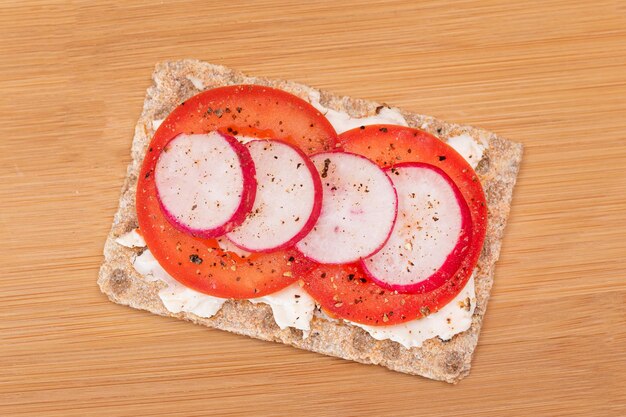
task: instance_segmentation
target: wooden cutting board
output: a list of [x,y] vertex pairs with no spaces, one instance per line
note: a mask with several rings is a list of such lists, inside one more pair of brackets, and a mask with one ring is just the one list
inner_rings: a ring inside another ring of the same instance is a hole
[[[313,415],[317,416],[516,415],[626,415],[626,4],[622,2],[521,1],[333,2],[322,4],[230,1],[220,5],[214,2],[59,2],[4,2],[0,7],[0,299],[0,416],[64,416]],[[97,289],[96,280],[103,244],[112,220],[129,157],[130,141],[155,62],[190,57],[223,64],[257,75],[292,79],[339,93],[381,101],[448,120],[486,128],[527,146],[486,320],[469,378],[454,386],[207,329],[112,304]]]

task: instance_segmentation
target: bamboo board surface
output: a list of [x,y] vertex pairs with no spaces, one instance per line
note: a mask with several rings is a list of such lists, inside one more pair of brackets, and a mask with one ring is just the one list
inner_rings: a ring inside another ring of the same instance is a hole
[[[61,2],[49,1],[0,3],[0,395],[0,416],[254,415],[377,416],[454,415],[626,415],[626,5],[622,2],[521,1],[333,2],[322,4],[230,1],[220,5],[213,2]],[[342,94],[381,101],[446,120],[484,127],[525,145],[525,153],[492,296],[470,376],[455,386],[349,362],[166,319],[110,303],[96,285],[97,272],[126,169],[133,130],[155,62],[190,57],[230,66],[251,74],[295,80]]]

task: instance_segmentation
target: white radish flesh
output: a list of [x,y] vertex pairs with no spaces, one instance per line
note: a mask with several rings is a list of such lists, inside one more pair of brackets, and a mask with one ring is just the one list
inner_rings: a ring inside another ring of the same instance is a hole
[[407,163],[390,168],[388,172],[398,194],[398,215],[391,236],[382,249],[371,257],[363,260],[363,264],[370,277],[383,287],[401,292],[426,292],[439,286],[457,272],[469,243],[471,224],[471,217],[466,203],[456,186],[448,176],[439,169],[427,164]]
[[382,247],[391,232],[396,217],[397,207],[397,198],[392,182],[382,169],[363,156],[342,152],[327,152],[314,155],[311,159],[320,173],[323,190],[323,197],[321,214],[313,230],[296,245],[297,249],[307,257],[320,263],[337,264],[355,262],[374,253]]
[[322,197],[322,189],[318,172],[307,156],[292,146],[280,141],[272,140],[254,140],[246,144],[256,166],[257,190],[254,206],[243,223],[227,235],[228,239],[241,248],[253,252],[262,252],[275,250],[293,245],[308,233],[314,225],[320,213]]
[[159,199],[165,214],[174,225],[184,231],[202,237],[213,237],[221,235],[243,222],[253,203],[256,190],[254,165],[247,149],[234,138],[217,132],[211,132],[207,134],[180,134],[167,144],[160,155],[155,168],[155,181]]

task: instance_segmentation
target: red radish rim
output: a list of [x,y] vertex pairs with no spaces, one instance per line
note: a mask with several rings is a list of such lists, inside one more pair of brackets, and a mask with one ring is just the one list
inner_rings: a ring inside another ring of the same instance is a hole
[[[309,155],[309,159],[323,154],[347,154],[359,157],[367,161],[382,171],[392,187],[396,204],[395,205],[393,220],[391,223],[391,227],[384,240],[373,252],[354,261],[350,262],[325,262],[322,264],[331,265],[341,265],[354,262],[362,262],[362,260],[375,254],[381,250],[390,238],[397,219],[398,211],[398,196],[397,191],[391,179],[384,169],[368,158],[362,155],[351,152],[344,151],[341,149],[333,149],[335,150],[317,152]],[[308,260],[318,263],[322,263],[317,260],[306,255],[302,251],[298,250],[301,255]],[[320,215],[321,213],[321,205],[320,207]],[[317,168],[314,168],[317,173]],[[320,187],[321,185],[321,178],[320,180]]]
[[[208,229],[196,229],[188,226],[182,223],[166,208],[161,199],[158,187],[155,187],[156,196],[160,207],[166,218],[174,227],[183,232],[191,235],[203,238],[211,238],[220,236],[226,233],[242,223],[253,206],[256,194],[256,174],[255,167],[248,149],[232,136],[218,131],[213,131],[225,139],[235,152],[239,161],[242,172],[242,177],[243,187],[240,202],[230,219],[223,224],[214,228]],[[181,135],[186,135],[186,133],[180,133],[169,140],[165,147]]]
[[258,253],[267,253],[292,247],[310,232],[315,225],[321,213],[322,202],[323,198],[323,192],[322,185],[319,173],[309,157],[299,148],[279,139],[259,139],[246,142],[248,143],[264,141],[270,141],[280,143],[293,149],[302,159],[306,167],[309,171],[313,180],[314,194],[315,196],[311,213],[308,219],[304,224],[302,229],[292,238],[286,242],[278,246],[261,250],[254,250],[236,242],[226,236],[231,243],[241,249],[249,252]]
[[[450,186],[453,191],[461,212],[461,226],[458,240],[453,250],[449,253],[444,262],[435,273],[420,282],[408,285],[390,284],[375,277],[368,268],[364,259],[360,259],[360,264],[367,276],[379,286],[386,289],[408,294],[423,293],[429,292],[438,288],[447,282],[458,270],[462,263],[464,248],[468,248],[471,244],[472,236],[472,219],[468,204],[463,197],[458,187],[444,171],[433,165],[421,162],[404,162],[385,168],[385,172],[393,169],[407,167],[424,168],[432,170],[441,176]],[[461,244],[465,238],[467,242],[463,246]]]

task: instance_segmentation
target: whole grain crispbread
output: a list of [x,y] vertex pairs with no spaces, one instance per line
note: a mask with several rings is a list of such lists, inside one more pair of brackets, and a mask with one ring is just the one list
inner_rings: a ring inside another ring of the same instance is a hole
[[[101,289],[112,301],[157,314],[188,320],[199,324],[261,339],[285,343],[299,348],[368,364],[378,364],[393,370],[453,383],[457,382],[469,373],[471,358],[475,348],[493,281],[495,264],[499,256],[502,236],[509,212],[512,195],[522,155],[522,146],[480,129],[440,121],[428,116],[401,111],[409,125],[429,132],[443,139],[465,133],[488,145],[483,158],[476,169],[486,194],[489,211],[489,225],[484,246],[476,270],[476,290],[477,304],[470,329],[445,342],[437,338],[425,341],[422,347],[408,349],[395,342],[376,340],[359,327],[314,316],[310,337],[303,339],[301,330],[289,328],[282,330],[275,324],[270,307],[264,304],[253,304],[247,301],[227,301],[219,312],[212,318],[202,318],[190,313],[171,313],[163,305],[157,294],[162,284],[146,280],[132,268],[132,257],[140,250],[123,247],[115,242],[116,238],[137,227],[135,204],[137,177],[145,152],[159,120],[163,119],[180,103],[204,89],[236,84],[257,84],[279,88],[306,99],[316,90],[299,83],[248,76],[225,67],[192,60],[158,63],[153,75],[153,84],[147,91],[142,113],[136,125],[132,149],[132,161],[129,165],[118,208],[104,248],[105,259],[100,269],[98,283]],[[380,103],[338,96],[322,91],[320,101],[324,106],[349,113],[353,118],[373,115]]]

